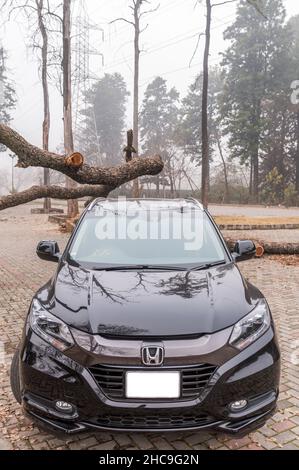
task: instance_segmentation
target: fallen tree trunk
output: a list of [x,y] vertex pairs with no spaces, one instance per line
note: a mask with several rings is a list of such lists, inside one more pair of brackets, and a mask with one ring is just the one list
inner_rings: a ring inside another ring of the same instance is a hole
[[76,188],[70,188],[35,186],[25,191],[15,194],[0,197],[0,210],[35,200],[39,198],[48,197],[55,199],[75,199],[86,196],[93,197],[106,196],[114,189],[141,176],[152,175],[158,175],[162,170],[164,165],[160,156],[156,155],[151,157],[134,159],[119,166],[102,168],[90,166],[84,162],[84,158],[80,153],[75,153],[69,156],[61,155],[41,149],[29,143],[20,135],[14,130],[4,124],[0,124],[0,143],[9,148],[18,158],[18,162],[17,167],[23,168],[34,167],[48,168],[62,173],[83,186]]
[[18,162],[17,167],[23,168],[36,167],[49,168],[60,172],[64,174],[80,184],[105,185],[115,188],[140,176],[147,175],[156,175],[162,171],[163,167],[163,163],[160,156],[157,155],[152,157],[136,159],[124,164],[114,167],[110,167],[102,168],[92,167],[87,164],[83,164],[79,169],[66,164],[66,157],[58,154],[43,150],[29,143],[15,131],[3,124],[0,124],[0,142],[11,150],[18,158]]
[[[263,247],[265,254],[286,255],[294,255],[299,254],[299,243],[269,242],[262,240],[257,240],[253,239],[254,243]],[[232,251],[237,241],[236,239],[229,238],[225,238],[228,248]]]
[[12,207],[27,203],[37,199],[45,198],[46,197],[55,199],[68,200],[81,198],[87,196],[95,198],[98,197],[107,197],[112,188],[105,186],[95,186],[83,185],[75,188],[67,188],[56,186],[34,186],[27,190],[5,196],[0,197],[0,211]]

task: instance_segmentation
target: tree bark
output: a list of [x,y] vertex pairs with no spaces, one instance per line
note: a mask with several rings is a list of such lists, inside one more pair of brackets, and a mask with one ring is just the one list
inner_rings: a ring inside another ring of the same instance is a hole
[[255,110],[254,121],[256,126],[255,139],[254,143],[255,143],[252,155],[252,169],[253,173],[252,178],[252,189],[253,201],[258,204],[259,200],[259,150],[260,132],[258,129],[260,128],[261,110],[261,104],[260,100],[255,103]]
[[224,178],[225,188],[224,201],[226,204],[229,200],[229,191],[228,178],[227,167],[223,153],[221,142],[218,132],[216,130],[216,136],[217,144],[219,152],[222,162],[223,166]]
[[209,192],[209,146],[208,123],[208,96],[209,74],[209,62],[210,40],[211,18],[212,8],[210,0],[206,0],[206,7],[207,11],[206,22],[205,45],[203,67],[203,79],[202,102],[202,176],[201,193],[202,203],[205,208],[208,206]]
[[12,207],[27,203],[37,199],[45,198],[49,198],[65,200],[80,198],[88,196],[93,198],[100,197],[107,197],[112,188],[105,186],[98,186],[82,185],[76,188],[65,188],[57,186],[35,186],[21,192],[0,197],[0,211]]
[[253,155],[253,180],[252,185],[253,199],[255,203],[258,203],[259,199],[259,162],[258,147]]
[[[64,146],[66,155],[71,155],[74,151],[73,133],[72,120],[72,102],[71,79],[71,0],[64,0],[63,5],[63,60],[62,64],[63,72],[63,105],[64,127]],[[75,217],[79,212],[78,202],[74,200],[68,200],[68,217]],[[66,177],[66,187],[69,189],[73,189],[76,185],[73,181]]]
[[[49,93],[48,82],[48,36],[43,17],[43,0],[36,0],[37,11],[39,28],[42,38],[42,79],[43,97],[44,107],[43,130],[43,149],[48,151],[49,147],[50,117]],[[49,187],[50,183],[50,171],[48,168],[44,168],[44,185]],[[44,198],[44,209],[45,213],[50,212],[51,206],[51,200],[48,198]]]
[[[139,45],[140,31],[140,12],[141,0],[136,0],[134,7],[134,67],[134,87],[133,120],[133,132],[134,138],[133,145],[136,151],[136,156],[138,159],[139,153],[139,73],[140,51]],[[133,197],[136,198],[140,197],[139,190],[139,183],[138,179],[133,181]]]
[[297,140],[296,159],[296,182],[295,184],[296,190],[299,194],[299,111],[297,114],[297,134],[296,138]]
[[67,165],[65,155],[61,155],[41,149],[29,143],[15,131],[3,124],[0,124],[0,142],[11,150],[18,158],[18,167],[22,168],[35,167],[48,168],[60,172],[69,177],[78,183],[85,184],[97,185],[101,184],[115,188],[121,185],[133,180],[138,177],[148,175],[158,175],[163,169],[163,163],[160,156],[155,156],[146,158],[132,159],[132,161],[115,167],[101,167],[103,168],[94,167],[84,164],[79,168],[75,168]]

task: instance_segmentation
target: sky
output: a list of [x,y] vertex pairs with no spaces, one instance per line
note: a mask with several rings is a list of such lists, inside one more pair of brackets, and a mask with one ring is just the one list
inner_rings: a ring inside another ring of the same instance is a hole
[[[151,0],[151,5],[145,9],[154,8],[160,4],[159,9],[143,17],[143,26],[148,25],[141,37],[140,82],[140,101],[149,82],[159,75],[166,79],[170,87],[175,86],[183,97],[188,87],[202,68],[204,38],[200,39],[198,47],[190,65],[191,59],[196,47],[199,33],[204,32],[205,22],[205,13],[204,2],[199,3],[193,0]],[[73,21],[81,12],[81,16],[87,15],[90,26],[90,84],[105,73],[120,72],[124,77],[129,90],[133,92],[133,26],[122,21],[110,22],[119,17],[131,19],[130,0],[73,0]],[[14,81],[17,92],[18,104],[13,116],[12,126],[31,142],[41,146],[42,92],[37,59],[32,57],[32,51],[28,49],[27,26],[25,20],[19,16],[6,23],[0,31],[0,39],[8,54],[7,64],[10,76]],[[235,7],[234,3],[214,7],[213,11],[210,65],[218,65],[221,60],[221,54],[228,45],[223,39],[223,32],[235,19]],[[57,89],[57,84],[52,83],[50,90],[52,125],[51,129],[50,148],[55,151],[62,141],[62,101]],[[283,0],[288,17],[299,14],[299,2],[294,0]],[[128,98],[127,127],[132,127],[132,98]],[[0,167],[9,165],[9,160],[1,153]],[[73,43],[76,44],[76,30],[73,26]],[[50,0],[50,4],[57,4],[57,0]],[[15,3],[22,3],[22,0],[15,0]]]

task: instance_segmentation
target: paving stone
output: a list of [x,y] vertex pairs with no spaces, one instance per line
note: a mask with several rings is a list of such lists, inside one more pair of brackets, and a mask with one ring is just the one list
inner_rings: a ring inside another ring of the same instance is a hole
[[167,435],[166,438],[161,437],[155,438],[152,439],[152,442],[155,449],[162,450],[173,450],[173,448],[171,444],[167,441]]
[[0,439],[0,450],[9,450],[13,449],[13,447],[11,443],[5,439]]
[[142,434],[139,434],[135,433],[130,436],[139,449],[144,450],[152,449],[153,448],[153,444],[147,439],[147,437]]
[[[24,417],[19,406],[13,398],[9,383],[9,368],[12,356],[20,338],[29,303],[35,291],[52,276],[56,266],[40,261],[35,254],[36,244],[42,239],[56,239],[63,249],[67,240],[67,236],[58,232],[56,226],[48,223],[45,215],[29,215],[31,206],[27,206],[7,210],[0,214],[6,221],[0,223],[0,335],[4,350],[4,354],[0,350],[0,360],[5,359],[5,363],[0,363],[0,430],[0,449],[30,450],[35,449],[90,449],[101,450],[124,449],[159,449],[196,450],[213,449],[218,450],[238,449],[242,450],[275,449],[299,449],[299,369],[292,359],[296,342],[299,337],[299,306],[298,289],[299,267],[287,266],[267,258],[258,259],[239,264],[243,274],[266,295],[276,322],[282,353],[282,367],[281,394],[278,406],[279,410],[268,423],[259,430],[241,439],[235,439],[228,435],[203,432],[183,432],[151,434],[147,433],[130,433],[94,432],[83,434],[78,437],[57,438],[53,435],[42,432],[29,419]],[[299,231],[293,230],[255,232],[258,237],[275,241],[299,241]],[[249,238],[250,234],[237,232],[238,238]]]
[[295,424],[288,420],[284,421],[283,421],[272,426],[273,430],[277,432],[278,433],[285,431],[294,427],[295,425]]
[[234,450],[239,449],[251,443],[251,441],[249,437],[247,435],[246,437],[239,439],[235,439],[229,440],[226,444],[230,449]]
[[292,432],[290,431],[286,431],[276,435],[274,439],[279,444],[286,444],[296,439],[296,435]]

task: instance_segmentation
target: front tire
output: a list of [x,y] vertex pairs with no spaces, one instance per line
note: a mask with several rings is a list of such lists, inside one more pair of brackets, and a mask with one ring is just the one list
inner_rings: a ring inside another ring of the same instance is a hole
[[19,347],[15,352],[12,361],[10,369],[10,379],[11,389],[16,400],[20,405],[22,401],[21,394],[20,384],[19,363]]

